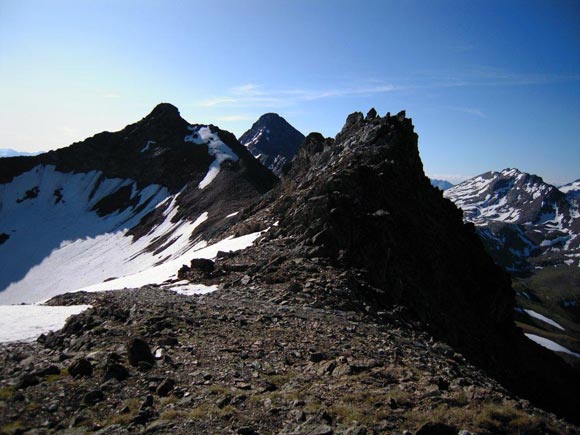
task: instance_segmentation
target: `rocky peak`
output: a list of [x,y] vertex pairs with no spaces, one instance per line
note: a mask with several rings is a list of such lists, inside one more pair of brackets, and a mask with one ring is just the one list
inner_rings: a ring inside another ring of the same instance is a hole
[[[432,188],[423,171],[412,121],[401,112],[396,116],[364,116],[358,112],[350,115],[336,139],[324,139],[320,134],[312,134],[307,137],[282,187],[285,194],[275,205],[282,218],[279,225],[285,232],[294,234],[309,255],[324,255],[344,264],[366,268],[376,286],[388,290],[377,297],[381,304],[404,303],[414,308],[423,320],[440,333],[453,335],[454,344],[473,345],[474,330],[483,326],[493,328],[510,322],[514,303],[508,278],[481,249],[465,249],[460,246],[481,246],[472,229],[463,225],[460,212],[441,198],[441,192]],[[460,282],[449,283],[449,277],[461,275]],[[416,267],[426,271],[421,277],[412,272]],[[457,323],[471,324],[462,333]],[[473,325],[474,311],[478,311],[478,326]],[[468,277],[468,270],[473,270],[477,276]],[[425,225],[425,217],[429,217],[429,225]],[[441,262],[440,258],[448,258],[449,262]]]
[[178,108],[173,105],[169,103],[161,103],[157,105],[147,117],[148,119],[155,118],[170,118],[181,117]]
[[282,117],[275,113],[268,113],[263,115],[252,125],[251,129],[245,132],[240,138],[240,142],[245,145],[252,154],[260,159],[261,163],[270,169],[279,176],[282,174],[284,165],[292,159],[296,153],[300,144],[304,139],[304,135],[297,130],[292,126]]
[[456,185],[446,191],[445,196],[453,201],[464,211],[466,219],[477,224],[482,224],[488,221],[493,220],[514,223],[539,222],[546,215],[552,212],[559,205],[561,209],[565,200],[565,195],[552,185],[545,183],[541,177],[523,172],[517,169],[508,168],[498,172],[490,171]]
[[444,191],[454,186],[453,185],[452,183],[446,180],[436,179],[431,179],[431,184],[435,187],[439,188],[440,190]]
[[[355,270],[367,277],[368,285],[357,286],[358,295],[379,310],[398,305],[406,306],[431,333],[466,353],[472,360],[499,376],[518,392],[548,406],[556,406],[570,416],[574,392],[570,385],[579,386],[578,378],[558,357],[530,342],[515,327],[513,320],[515,300],[510,278],[486,253],[472,225],[464,224],[461,211],[442,197],[442,192],[432,186],[423,171],[412,121],[401,111],[395,116],[364,115],[358,112],[349,115],[341,132],[333,140],[314,133],[308,136],[279,188],[263,202],[267,216],[262,219],[279,220],[279,227],[270,235],[274,239],[292,240],[293,251],[290,256],[325,259],[340,270]],[[562,373],[555,378],[546,373]]]

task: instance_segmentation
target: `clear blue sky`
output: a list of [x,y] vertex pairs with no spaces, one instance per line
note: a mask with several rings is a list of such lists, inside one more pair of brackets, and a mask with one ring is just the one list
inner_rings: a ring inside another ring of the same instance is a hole
[[103,130],[116,130],[145,116],[159,101],[171,102],[180,108],[182,116],[191,122],[213,123],[240,135],[261,113],[277,111],[302,132],[319,131],[328,136],[335,136],[349,113],[375,107],[382,114],[406,109],[414,121],[427,174],[452,181],[486,171],[514,167],[537,174],[556,184],[580,178],[580,2],[573,0],[344,1],[327,0],[89,1],[0,0],[0,148],[44,150],[68,145]]

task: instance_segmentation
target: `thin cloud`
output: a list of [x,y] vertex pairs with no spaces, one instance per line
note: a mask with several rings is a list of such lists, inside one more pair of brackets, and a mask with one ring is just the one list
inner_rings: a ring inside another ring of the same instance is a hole
[[203,107],[210,107],[222,105],[234,104],[239,100],[234,98],[228,97],[218,97],[220,98],[215,98],[201,101],[198,104]]
[[244,121],[253,120],[257,118],[249,115],[225,115],[227,116],[223,116],[216,118],[219,121],[229,122]]
[[445,109],[451,110],[475,116],[481,118],[487,118],[487,116],[481,109],[473,107],[452,107],[446,106]]
[[204,107],[227,106],[247,107],[259,105],[265,107],[285,107],[304,102],[326,99],[356,96],[373,95],[391,92],[400,89],[392,84],[381,84],[373,86],[336,88],[319,90],[303,89],[278,89],[268,90],[258,85],[252,84],[245,84],[231,89],[227,96],[226,95],[198,102],[198,105]]
[[232,92],[236,94],[245,95],[257,95],[261,94],[260,87],[259,85],[253,84],[249,83],[251,84],[246,84],[242,85],[232,88]]
[[113,92],[109,92],[102,95],[103,98],[110,99],[116,99],[121,98],[121,95]]

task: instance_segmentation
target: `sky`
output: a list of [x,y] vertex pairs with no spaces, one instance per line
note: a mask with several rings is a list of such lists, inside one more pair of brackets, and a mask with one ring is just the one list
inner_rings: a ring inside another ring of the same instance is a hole
[[547,181],[558,185],[580,178],[580,2],[573,0],[423,0],[284,0],[112,0],[32,0],[0,0],[0,147],[32,152],[60,148],[105,130],[115,131],[146,116],[158,102],[170,102],[178,107],[182,116],[191,123],[213,123],[240,136],[262,113],[277,112],[303,133],[317,131],[327,136],[336,136],[349,113],[376,108],[380,114],[404,110],[414,121],[425,171],[429,176],[457,182],[480,173],[512,167],[541,176]]

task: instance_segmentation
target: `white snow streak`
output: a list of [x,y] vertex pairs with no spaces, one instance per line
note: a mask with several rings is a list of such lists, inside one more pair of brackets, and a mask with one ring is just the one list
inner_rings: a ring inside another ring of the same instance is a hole
[[190,126],[189,128],[192,132],[192,134],[185,137],[184,142],[192,142],[199,145],[203,144],[207,145],[209,154],[215,157],[215,159],[210,166],[207,173],[198,186],[201,190],[206,187],[213,181],[220,171],[221,165],[225,160],[238,161],[239,157],[223,142],[222,142],[217,134],[211,132],[210,128],[206,126],[196,127]]
[[529,339],[546,348],[555,352],[560,352],[564,353],[580,358],[580,354],[572,351],[566,348],[551,340],[529,333],[524,333]]
[[566,329],[553,320],[543,315],[532,310],[526,309],[522,310],[524,311],[530,316],[553,326],[561,330],[565,330]]

